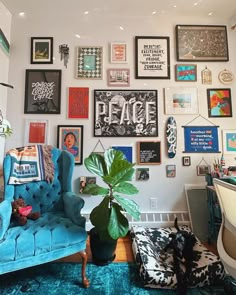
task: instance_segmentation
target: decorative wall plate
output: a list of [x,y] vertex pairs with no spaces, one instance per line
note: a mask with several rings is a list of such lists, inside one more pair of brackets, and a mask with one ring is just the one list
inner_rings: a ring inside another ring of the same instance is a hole
[[219,80],[222,84],[231,84],[233,82],[234,76],[232,72],[228,70],[224,69],[226,70],[221,71],[218,76]]

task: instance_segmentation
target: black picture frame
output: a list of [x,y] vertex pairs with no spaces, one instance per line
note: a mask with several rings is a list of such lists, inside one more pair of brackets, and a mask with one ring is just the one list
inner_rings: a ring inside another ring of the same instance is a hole
[[157,90],[124,90],[98,89],[94,89],[94,137],[154,137],[158,136],[158,108],[157,97],[158,93]]
[[53,37],[31,37],[31,64],[52,64],[53,62]]
[[207,89],[207,95],[208,113],[208,117],[213,117],[211,118],[218,117],[222,118],[227,117],[232,117],[232,111],[231,92],[231,88],[210,88],[212,89]]
[[170,52],[169,37],[159,36],[135,36],[135,79],[170,79]]
[[60,114],[61,104],[61,70],[36,69],[26,69],[25,80],[25,91],[24,114]]
[[182,159],[182,165],[185,166],[191,166],[191,160],[190,156],[183,156]]
[[215,61],[224,62],[229,61],[228,44],[227,31],[227,27],[223,25],[176,25],[175,29],[176,39],[176,55],[177,61],[182,61],[207,62],[217,62]]

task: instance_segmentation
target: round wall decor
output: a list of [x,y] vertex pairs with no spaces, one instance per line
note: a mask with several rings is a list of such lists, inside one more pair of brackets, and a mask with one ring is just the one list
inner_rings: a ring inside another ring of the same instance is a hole
[[233,82],[234,76],[232,72],[228,70],[224,69],[226,70],[224,70],[220,72],[218,77],[220,82],[223,84],[231,84]]

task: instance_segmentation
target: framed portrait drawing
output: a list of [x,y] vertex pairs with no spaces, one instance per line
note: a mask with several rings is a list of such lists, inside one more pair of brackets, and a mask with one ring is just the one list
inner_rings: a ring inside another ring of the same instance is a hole
[[142,165],[157,165],[161,164],[161,142],[159,141],[139,141],[141,142],[137,142],[137,164]]
[[113,63],[127,63],[127,44],[125,43],[120,42],[118,43],[111,43],[110,52],[110,62]]
[[31,37],[31,64],[52,64],[53,62],[53,37]]
[[88,119],[89,115],[89,88],[87,87],[69,87],[68,100],[68,119]]
[[200,62],[211,61],[213,62],[220,61],[224,62],[229,60],[228,49],[227,28],[226,26],[204,25],[176,25],[176,51],[177,61],[189,61]]
[[208,116],[211,117],[232,117],[232,113],[231,94],[231,89],[229,88],[216,88],[214,89],[207,89],[207,93],[208,111]]
[[232,154],[236,155],[236,129],[234,130],[222,130],[222,136],[223,150],[223,154]]
[[76,62],[76,78],[79,79],[102,79],[103,71],[103,48],[100,46],[84,46],[82,47],[77,47]]
[[176,64],[175,67],[175,80],[178,82],[192,82],[197,81],[197,65],[193,64]]
[[144,36],[146,37],[136,36],[135,39],[135,75],[136,79],[170,79],[170,63],[169,42],[169,37],[152,37]]
[[61,102],[61,70],[35,69],[26,69],[25,86],[25,91],[24,114],[60,114]]
[[81,125],[58,125],[57,128],[57,147],[61,149],[61,150],[65,150],[69,152],[74,156],[75,164],[78,165],[82,165],[83,163],[83,126]]
[[94,137],[149,137],[158,136],[158,121],[157,98],[157,90],[114,90],[104,90],[100,89],[98,90],[94,90]]
[[170,88],[165,88],[164,92],[165,96],[165,113],[168,114],[176,114],[174,115],[181,114],[197,114],[198,112],[198,105],[197,88],[192,87],[188,88],[182,87],[168,87]]
[[128,69],[122,69],[116,68],[118,69],[108,69],[107,72],[108,86],[121,87],[126,87],[130,86],[130,70]]
[[47,140],[48,140],[47,136],[48,126],[48,120],[32,120],[28,119],[26,120],[25,129],[25,138],[24,143],[25,145],[42,144],[47,144]]

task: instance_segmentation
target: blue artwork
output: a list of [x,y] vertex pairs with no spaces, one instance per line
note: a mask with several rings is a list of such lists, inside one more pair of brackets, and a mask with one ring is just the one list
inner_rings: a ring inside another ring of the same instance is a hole
[[130,161],[128,162],[132,163],[133,154],[133,150],[132,146],[112,146],[113,149],[118,150],[122,152],[123,152],[124,155],[127,161]]

